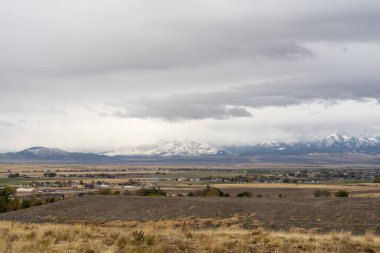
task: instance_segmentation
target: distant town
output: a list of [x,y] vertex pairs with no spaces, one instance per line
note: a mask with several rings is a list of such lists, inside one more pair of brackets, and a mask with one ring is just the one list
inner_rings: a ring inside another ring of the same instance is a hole
[[[22,198],[27,198],[32,196],[63,199],[63,198],[81,196],[88,194],[100,189],[118,189],[121,191],[125,190],[138,189],[142,187],[166,187],[177,184],[185,185],[228,184],[244,184],[248,183],[267,184],[282,183],[291,184],[352,183],[376,183],[380,182],[380,168],[337,168],[333,169],[325,168],[319,168],[305,169],[299,168],[293,169],[289,168],[283,169],[226,169],[206,168],[127,168],[67,169],[45,170],[28,170],[18,169],[16,173],[11,170],[2,173],[3,179],[2,178],[3,185],[0,185],[0,191],[6,185],[10,185],[16,188],[15,196]],[[11,194],[10,198],[15,197]]]

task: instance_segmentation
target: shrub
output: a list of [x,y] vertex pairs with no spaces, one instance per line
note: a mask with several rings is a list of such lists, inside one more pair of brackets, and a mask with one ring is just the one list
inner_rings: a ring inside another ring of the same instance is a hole
[[250,192],[244,191],[239,193],[235,196],[240,197],[251,197],[252,195],[252,193]]
[[6,197],[2,196],[0,196],[0,213],[3,213],[7,211],[7,205],[8,199]]
[[111,189],[100,189],[96,191],[95,194],[98,195],[112,195],[112,193]]
[[373,183],[380,183],[380,175],[378,175],[374,177]]
[[22,201],[22,206],[21,204],[22,208],[22,209],[29,208],[31,205],[29,200],[25,199]]
[[142,231],[134,231],[132,234],[133,237],[136,242],[140,242],[144,241],[144,232]]
[[8,175],[8,178],[16,178],[20,177],[20,174],[18,173],[13,173],[15,174],[11,173]]
[[314,196],[317,197],[329,197],[331,194],[331,192],[325,189],[316,189],[314,192]]
[[57,173],[53,172],[44,172],[44,176],[47,177],[56,177],[57,175]]
[[212,187],[209,184],[208,186],[207,184],[206,189],[195,192],[196,197],[197,196],[212,197],[216,197],[218,196],[223,197],[227,197],[231,196],[227,193],[222,192],[220,189]]
[[166,192],[162,190],[158,187],[154,187],[150,188],[142,188],[135,191],[135,195],[140,196],[166,196],[167,194]]
[[194,196],[195,196],[193,192],[190,192],[186,195],[191,197]]
[[336,192],[335,195],[337,197],[348,197],[349,196],[349,192],[348,192],[344,190],[340,190]]
[[25,199],[22,200],[16,197],[17,198],[9,198],[9,195],[13,195],[12,194],[15,190],[14,188],[10,187],[5,187],[4,191],[1,193],[0,198],[0,213],[1,213],[23,209],[31,207],[50,203],[54,202],[57,200],[54,198],[48,198],[43,201],[43,199],[34,197],[33,198]]
[[52,203],[56,202],[55,198],[51,197],[52,198],[48,198],[46,201],[46,203]]
[[[121,193],[122,192],[118,190],[114,191],[110,190],[112,189],[106,188],[104,189],[99,189],[96,191],[92,193],[95,195],[120,195]],[[125,196],[129,196],[124,194],[128,194],[124,192],[123,192],[124,197]]]
[[10,195],[14,195],[16,191],[17,190],[13,187],[8,186],[4,187],[4,188],[2,192],[2,195],[6,197],[8,197]]

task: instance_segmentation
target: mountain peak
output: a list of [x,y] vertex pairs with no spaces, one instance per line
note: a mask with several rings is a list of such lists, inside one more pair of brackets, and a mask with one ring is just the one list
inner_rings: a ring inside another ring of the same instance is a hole
[[255,145],[225,147],[235,153],[251,155],[276,153],[280,152],[283,154],[300,154],[323,153],[337,154],[348,153],[355,153],[378,154],[380,153],[380,137],[365,137],[353,136],[343,133],[334,133],[324,138],[316,139],[317,138],[300,140],[291,143],[281,142],[262,142]]
[[61,155],[65,155],[69,153],[69,152],[66,151],[58,148],[51,148],[39,146],[34,146],[36,147],[32,147],[19,152],[19,153],[32,155],[38,157],[38,156],[42,157],[44,156]]
[[169,141],[160,141],[156,143],[149,145],[138,145],[140,146],[122,148],[105,154],[111,156],[119,155],[140,156],[162,156],[166,157],[177,156],[211,156],[231,154],[226,150],[220,149],[205,143],[191,142]]
[[337,141],[347,141],[353,138],[355,137],[353,137],[343,133],[335,133],[333,134],[332,134],[325,138],[326,139],[331,139]]

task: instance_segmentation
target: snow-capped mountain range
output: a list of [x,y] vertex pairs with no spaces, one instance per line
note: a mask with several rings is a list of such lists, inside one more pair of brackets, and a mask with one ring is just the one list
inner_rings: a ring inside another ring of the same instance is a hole
[[225,147],[230,151],[242,155],[250,155],[267,153],[290,154],[299,154],[322,153],[334,154],[351,153],[357,153],[380,154],[380,137],[358,137],[341,134],[333,134],[321,139],[307,139],[289,143],[285,142],[268,142],[268,141],[253,145],[242,145]]
[[210,162],[215,163],[227,163],[250,162],[253,156],[258,162],[261,157],[265,157],[266,161],[279,161],[286,157],[294,157],[301,158],[310,157],[310,155],[322,154],[330,156],[340,155],[342,157],[350,157],[354,154],[361,156],[365,155],[364,162],[370,156],[380,158],[380,137],[358,137],[341,134],[333,134],[325,138],[317,139],[307,139],[294,142],[272,142],[268,141],[251,145],[244,145],[226,146],[222,148],[203,143],[192,142],[166,141],[162,141],[149,145],[143,145],[132,147],[122,148],[107,152],[97,153],[69,152],[58,148],[34,147],[17,152],[13,152],[0,154],[0,163],[13,162],[52,162],[75,163],[144,163],[148,162],[158,164],[161,160],[167,163],[174,162],[187,162],[192,163],[198,161],[204,163]]
[[201,156],[208,156],[227,155],[232,153],[226,150],[215,147],[205,143],[191,142],[187,142],[171,141],[173,142],[165,141],[161,141],[154,144],[148,145],[141,145],[133,147],[128,147],[105,153],[105,155],[112,156],[120,155],[133,156],[161,156],[165,157],[178,156],[190,156],[194,157]]

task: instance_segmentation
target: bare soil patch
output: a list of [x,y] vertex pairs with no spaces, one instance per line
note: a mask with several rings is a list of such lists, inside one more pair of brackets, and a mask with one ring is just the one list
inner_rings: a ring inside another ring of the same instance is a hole
[[265,197],[259,198],[211,198],[189,197],[130,197],[108,196],[87,196],[79,198],[70,199],[50,204],[3,214],[0,215],[0,220],[12,220],[24,222],[34,222],[38,223],[45,222],[74,223],[81,222],[94,224],[118,221],[139,221],[162,220],[186,218],[196,219],[201,218],[228,218],[233,216],[248,217],[245,221],[247,228],[253,227],[259,224],[264,227],[279,230],[284,230],[295,227],[315,230],[320,232],[335,231],[350,231],[354,233],[364,233],[369,229],[380,235],[380,202],[374,198],[305,198],[301,200],[297,198],[269,198]]

